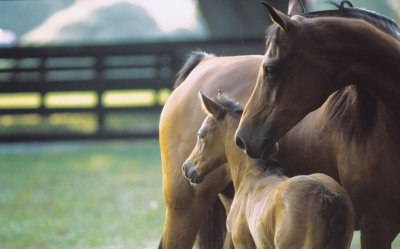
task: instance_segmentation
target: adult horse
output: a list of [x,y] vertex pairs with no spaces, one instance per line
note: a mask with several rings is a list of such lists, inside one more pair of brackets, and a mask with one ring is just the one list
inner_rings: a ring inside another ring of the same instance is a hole
[[[247,101],[255,84],[257,73],[262,57],[258,56],[216,57],[201,53],[195,53],[181,71],[178,81],[184,80],[171,94],[163,109],[160,120],[160,142],[163,176],[163,187],[165,203],[167,208],[161,248],[192,248],[194,242],[200,227],[206,219],[210,209],[214,206],[213,211],[209,214],[218,217],[211,217],[211,222],[218,223],[214,231],[211,235],[220,239],[206,237],[202,238],[202,242],[209,242],[200,246],[204,248],[222,248],[226,218],[225,212],[217,200],[217,194],[225,190],[231,181],[224,166],[215,171],[200,185],[192,185],[187,181],[182,173],[182,165],[196,144],[196,133],[206,115],[201,111],[201,106],[197,96],[199,90],[214,97],[218,89],[223,89],[243,104]],[[213,224],[203,224],[208,228]]]
[[[225,212],[221,208],[217,199],[217,194],[229,186],[230,180],[223,167],[212,173],[204,183],[200,185],[190,185],[183,175],[181,170],[183,162],[189,155],[195,144],[196,133],[205,115],[201,114],[200,107],[197,94],[200,90],[209,96],[214,97],[217,89],[221,89],[242,104],[246,103],[254,87],[262,60],[262,56],[216,57],[196,52],[187,62],[178,75],[177,86],[169,98],[163,109],[160,120],[160,143],[163,177],[163,189],[165,202],[167,207],[163,235],[160,247],[165,248],[191,248],[193,244],[202,222],[206,232],[210,230],[215,224],[220,225],[208,233],[199,233],[202,235],[209,235],[200,241],[203,248],[220,248],[223,241],[223,234],[225,226]],[[297,145],[319,136],[319,120],[314,117],[319,117],[320,109],[308,116],[283,137],[280,143],[280,157],[284,163],[286,173],[291,176],[298,174],[308,174],[321,171],[339,180],[338,173],[335,167],[336,163],[333,157],[327,159],[330,149],[324,141],[317,139],[312,143],[300,146]],[[361,18],[378,27],[385,26],[381,19],[371,18],[370,13],[365,13],[356,9],[349,11],[326,11],[303,14],[309,16],[343,16],[347,18]],[[302,13],[303,9],[300,1],[292,0],[289,4],[288,13],[292,15]],[[211,219],[206,219],[207,214],[212,214]],[[326,165],[325,169],[319,169],[320,165]],[[326,152],[321,152],[321,148],[325,148]],[[213,212],[209,211],[213,206]]]
[[[270,31],[267,42],[267,48],[254,90],[246,106],[235,137],[237,144],[252,158],[268,158],[278,138],[291,139],[287,136],[281,137],[309,113],[322,105],[318,112],[307,115],[309,121],[312,117],[314,121],[307,127],[313,127],[314,131],[310,137],[303,136],[303,141],[298,146],[298,153],[307,157],[311,147],[321,154],[315,160],[323,160],[329,163],[329,167],[317,169],[337,178],[348,192],[354,204],[357,218],[361,232],[362,249],[373,248],[387,249],[400,230],[400,122],[400,31],[396,24],[376,14],[370,14],[371,18],[383,23],[380,27],[364,20],[335,17],[316,17],[310,18],[297,15],[289,17],[267,5],[269,13],[275,24]],[[291,158],[286,156],[288,151],[281,151],[278,155],[286,166]]]

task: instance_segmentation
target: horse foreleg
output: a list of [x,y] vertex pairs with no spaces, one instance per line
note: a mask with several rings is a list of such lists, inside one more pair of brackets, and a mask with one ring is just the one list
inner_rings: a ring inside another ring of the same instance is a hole
[[196,238],[197,232],[198,232],[207,213],[211,205],[200,204],[200,205],[196,207],[193,205],[183,208],[171,206],[167,207],[166,215],[165,219],[164,232],[162,239],[162,248],[165,249],[171,248],[178,249],[180,248],[185,249],[192,248]]
[[[187,180],[180,182],[179,178],[168,186],[164,194],[167,208],[162,241],[162,248],[186,248],[184,249],[192,248],[197,235],[204,222],[206,226],[202,234],[200,242],[201,247],[209,249],[218,248],[222,248],[216,240],[222,239],[223,232],[220,226],[226,227],[226,221],[225,210],[221,211],[224,208],[220,202],[216,203],[218,193],[222,192],[229,185],[230,178],[226,176],[226,171],[224,167],[220,167],[208,176],[203,183],[194,186],[190,185]],[[206,223],[209,212],[213,208],[217,208],[211,212],[212,218],[211,223]]]
[[390,249],[392,241],[394,240],[399,231],[398,223],[396,224],[397,220],[392,218],[395,216],[384,216],[389,213],[382,212],[367,215],[366,214],[360,222],[361,244],[361,249],[377,249],[375,248],[384,249]]

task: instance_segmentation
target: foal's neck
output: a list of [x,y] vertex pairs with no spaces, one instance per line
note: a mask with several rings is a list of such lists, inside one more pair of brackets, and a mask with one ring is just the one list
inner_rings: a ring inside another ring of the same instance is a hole
[[268,177],[277,177],[278,175],[271,171],[265,168],[262,162],[256,159],[253,159],[249,157],[242,151],[232,141],[228,141],[230,142],[225,144],[228,164],[230,169],[230,172],[235,190],[237,190],[243,185],[259,177],[263,177],[263,180]]

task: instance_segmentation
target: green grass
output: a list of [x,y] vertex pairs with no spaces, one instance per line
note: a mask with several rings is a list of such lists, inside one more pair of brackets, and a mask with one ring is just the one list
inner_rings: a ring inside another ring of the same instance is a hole
[[0,145],[0,234],[1,248],[155,248],[161,234],[164,217],[164,210],[161,187],[161,173],[158,144],[155,140],[132,142],[71,143],[16,145]]
[[[0,241],[2,249],[62,248],[94,248],[98,249],[111,248],[119,249],[128,248],[156,248],[162,231],[165,209],[162,198],[161,183],[161,172],[158,141],[141,140],[134,142],[103,142],[30,144],[14,145],[0,145]],[[360,248],[359,233],[355,232],[352,249]],[[391,247],[400,249],[400,236]]]

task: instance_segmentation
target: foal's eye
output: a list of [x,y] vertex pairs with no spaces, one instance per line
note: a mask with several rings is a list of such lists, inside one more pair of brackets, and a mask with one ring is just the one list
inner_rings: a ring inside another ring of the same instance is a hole
[[265,66],[264,67],[264,73],[267,78],[272,79],[276,78],[277,77],[278,69],[276,66],[272,66],[269,65]]
[[197,134],[199,139],[204,139],[205,135],[203,132],[198,132],[198,134]]

